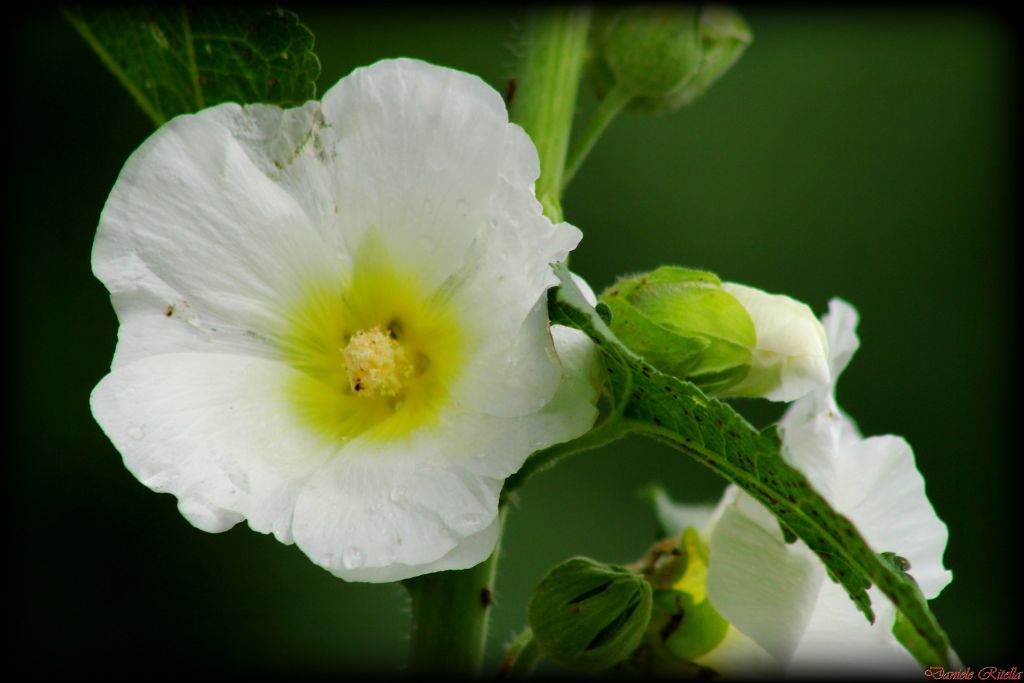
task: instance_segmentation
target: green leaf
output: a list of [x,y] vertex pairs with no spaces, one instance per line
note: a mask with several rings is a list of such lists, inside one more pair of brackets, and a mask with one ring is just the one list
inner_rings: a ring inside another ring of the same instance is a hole
[[119,80],[157,127],[178,114],[193,112],[223,102],[264,103],[293,107],[315,97],[315,82],[320,72],[320,63],[313,51],[314,35],[290,12],[243,6],[185,7],[150,5],[64,7],[64,15]]
[[[915,658],[922,667],[944,666],[943,651],[935,649],[934,645],[927,639],[922,636],[904,613],[898,612],[893,628],[893,634],[897,639]],[[906,559],[891,552],[883,552],[879,554],[880,560],[900,576],[903,580],[915,593],[922,602],[926,600],[915,579],[907,572],[911,567]],[[953,668],[963,668],[953,652]]]
[[857,606],[872,623],[874,618],[867,589],[873,584],[891,599],[904,619],[937,659],[928,663],[948,667],[957,659],[945,634],[915,586],[893,566],[875,554],[852,523],[836,511],[814,490],[804,475],[783,460],[781,442],[774,426],[759,432],[727,404],[706,396],[696,385],[662,373],[623,346],[573,284],[566,268],[560,265],[555,268],[562,284],[548,302],[551,322],[576,327],[590,336],[599,348],[609,379],[609,393],[614,407],[611,420],[618,416],[634,430],[679,449],[735,484],[767,507],[778,518],[780,525],[805,542],[821,559],[831,577],[841,584]]

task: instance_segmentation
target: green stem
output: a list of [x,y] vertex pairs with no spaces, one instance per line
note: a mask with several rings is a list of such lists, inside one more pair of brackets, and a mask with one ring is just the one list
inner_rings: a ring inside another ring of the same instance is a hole
[[[456,678],[476,678],[480,676],[485,649],[491,605],[493,601],[493,587],[501,536],[499,528],[499,542],[488,559],[472,568],[464,570],[440,572],[418,576],[403,582],[412,598],[412,616],[410,662],[411,673],[418,675],[443,675]],[[499,525],[503,522],[503,513],[499,511]]]
[[616,84],[606,95],[574,143],[572,149],[569,154],[564,175],[562,190],[569,184],[597,141],[611,122],[633,99],[633,95]]
[[529,18],[526,29],[524,50],[518,71],[516,88],[511,110],[511,120],[522,126],[534,142],[540,159],[541,173],[536,185],[536,194],[549,218],[554,221],[562,220],[560,203],[565,164],[582,69],[586,56],[587,35],[590,23],[589,7],[546,7]]

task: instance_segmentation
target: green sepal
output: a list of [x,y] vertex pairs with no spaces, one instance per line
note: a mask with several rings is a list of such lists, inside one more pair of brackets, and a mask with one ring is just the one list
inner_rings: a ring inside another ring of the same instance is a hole
[[663,266],[651,272],[621,278],[601,294],[601,300],[612,312],[611,329],[621,341],[661,371],[693,382],[712,395],[723,392],[738,383],[749,373],[752,350],[756,345],[756,331],[752,320],[743,305],[721,287],[719,278],[710,272],[673,266]]
[[652,601],[651,587],[644,578],[623,567],[599,563],[587,558],[573,558],[552,569],[539,584],[529,604],[528,619],[536,640],[545,656],[564,667],[584,671],[597,671],[607,669],[625,659],[636,649],[650,620]]

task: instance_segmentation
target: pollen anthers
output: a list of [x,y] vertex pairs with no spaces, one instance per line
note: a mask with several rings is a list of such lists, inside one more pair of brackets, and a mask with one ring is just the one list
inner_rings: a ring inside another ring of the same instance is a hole
[[357,395],[372,398],[384,397],[393,398],[402,395],[407,379],[413,375],[414,365],[410,353],[397,339],[393,332],[385,331],[378,325],[369,329],[356,332],[350,339],[343,351],[344,362],[347,369],[350,389]]
[[455,310],[443,300],[431,296],[416,278],[412,268],[400,268],[389,254],[373,243],[359,251],[352,274],[339,280],[310,280],[300,294],[283,312],[288,323],[277,337],[283,361],[298,371],[284,388],[299,420],[330,442],[340,444],[361,436],[379,441],[400,438],[436,419],[447,400],[449,391],[465,364],[472,341]]

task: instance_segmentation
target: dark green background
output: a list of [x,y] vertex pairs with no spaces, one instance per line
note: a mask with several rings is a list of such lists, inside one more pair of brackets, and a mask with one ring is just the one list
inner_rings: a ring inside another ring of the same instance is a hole
[[[998,16],[964,9],[819,10],[806,6],[794,10],[755,8],[745,11],[756,37],[744,58],[706,97],[687,110],[656,118],[625,113],[610,129],[566,195],[566,216],[586,233],[572,266],[598,288],[625,272],[670,262],[713,269],[726,278],[793,295],[822,313],[833,294],[847,298],[862,312],[862,349],[841,382],[839,400],[868,434],[899,433],[912,443],[932,501],[952,532],[945,560],[956,578],[933,606],[967,664],[1022,663],[1011,650],[1019,609],[1014,579],[1019,504],[1009,470],[1012,372],[1010,325],[1020,309],[1011,292],[1015,242],[1010,230],[1013,178],[1013,35]],[[15,656],[43,670],[187,670],[341,672],[399,670],[407,647],[408,605],[398,585],[345,584],[313,565],[298,551],[240,526],[222,536],[199,532],[179,517],[173,497],[149,492],[130,475],[89,414],[88,393],[109,368],[117,326],[105,289],[90,275],[89,252],[99,212],[123,162],[151,130],[146,118],[55,10],[28,16],[9,35],[7,171],[14,220],[10,223],[7,298],[12,375],[8,505]],[[575,553],[615,562],[635,559],[654,538],[654,518],[633,493],[644,483],[661,480],[677,498],[713,501],[724,484],[681,454],[634,439],[576,459],[531,481],[509,520],[497,588],[492,654],[523,624],[527,595],[548,567]],[[315,34],[323,68],[320,93],[353,68],[389,56],[410,56],[479,74],[501,91],[512,70],[518,12],[396,9],[389,14],[295,8]],[[751,401],[740,407],[761,423],[777,412]]]

